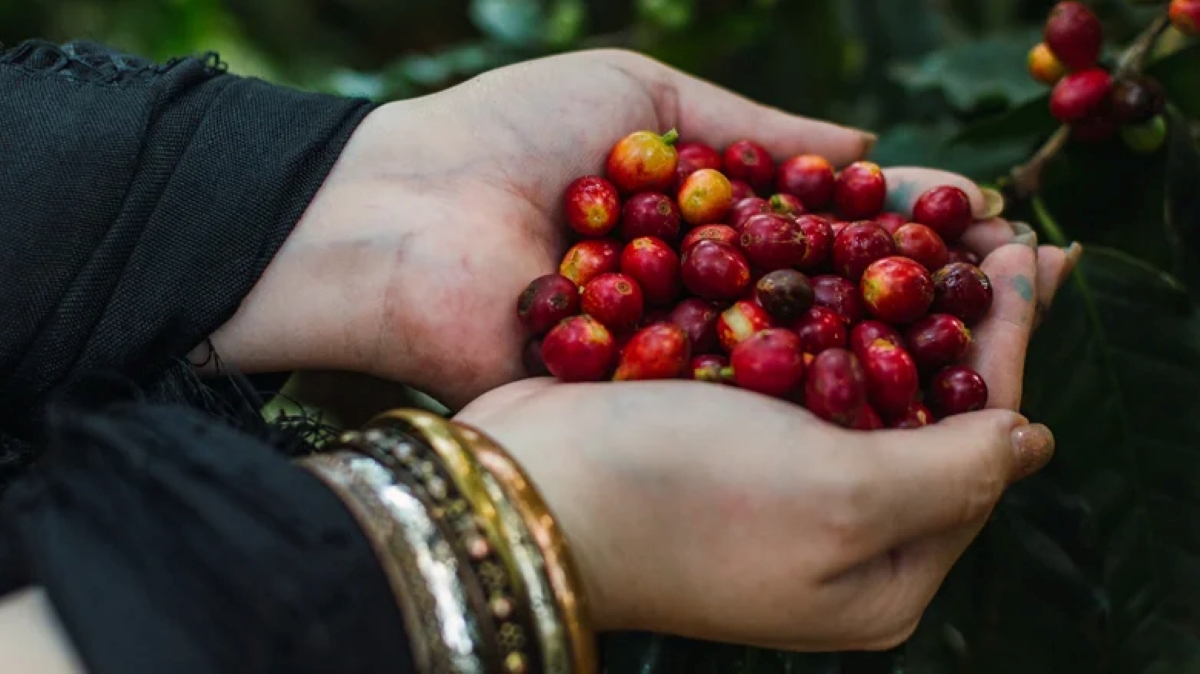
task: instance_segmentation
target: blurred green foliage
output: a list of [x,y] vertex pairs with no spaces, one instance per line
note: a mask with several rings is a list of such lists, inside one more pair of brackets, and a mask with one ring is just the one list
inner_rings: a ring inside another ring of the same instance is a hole
[[[1166,85],[1172,101],[1170,142],[1158,152],[1136,156],[1118,142],[1071,147],[1050,166],[1039,198],[1011,202],[1010,216],[1034,223],[1045,242],[1083,241],[1089,251],[1034,341],[1027,374],[1025,412],[1055,429],[1059,456],[1046,472],[1011,491],[980,539],[955,569],[911,642],[895,654],[789,655],[647,635],[627,635],[606,640],[610,674],[862,672],[961,674],[1200,673],[1200,323],[1193,294],[1200,285],[1200,157],[1195,134],[1200,111],[1200,46],[1171,31],[1160,42],[1149,69]],[[883,136],[872,158],[884,165],[919,164],[959,171],[981,181],[995,181],[1028,157],[1057,127],[1047,111],[1047,93],[1025,73],[1025,53],[1036,41],[1052,0],[406,0],[4,0],[0,5],[0,40],[10,43],[29,37],[100,40],[155,58],[217,50],[235,72],[315,90],[393,99],[437,91],[495,67],[565,50],[595,47],[633,48],[783,109],[876,130]],[[1139,33],[1163,6],[1096,0],[1089,2],[1103,18],[1111,54]]]

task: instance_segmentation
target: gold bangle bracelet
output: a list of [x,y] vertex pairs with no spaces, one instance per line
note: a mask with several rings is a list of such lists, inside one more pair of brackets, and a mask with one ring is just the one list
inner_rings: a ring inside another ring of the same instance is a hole
[[595,674],[598,668],[598,657],[593,629],[590,623],[590,611],[583,589],[582,579],[573,557],[565,534],[534,484],[515,460],[495,441],[479,430],[462,423],[454,422],[453,426],[485,470],[496,479],[507,494],[509,499],[522,517],[540,551],[553,594],[564,623],[574,666],[573,674]]
[[[525,523],[509,512],[510,507],[500,490],[489,488],[489,476],[472,455],[467,445],[449,422],[437,415],[419,410],[402,409],[387,412],[377,417],[364,426],[365,433],[394,428],[422,439],[435,453],[464,499],[468,502],[477,522],[502,560],[515,595],[520,598],[519,610],[528,614],[535,629],[546,622],[544,602],[537,602],[539,592],[529,585],[537,582],[534,562],[528,544],[522,549],[522,533]],[[554,647],[552,639],[547,650],[547,639],[538,638],[537,649],[531,649],[520,633],[502,634],[501,639],[503,670],[508,674],[525,674],[529,672],[546,672],[546,655],[554,659],[555,652],[563,649]]]

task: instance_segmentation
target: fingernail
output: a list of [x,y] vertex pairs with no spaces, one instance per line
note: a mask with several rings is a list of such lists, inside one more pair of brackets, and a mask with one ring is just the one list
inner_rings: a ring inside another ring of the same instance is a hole
[[1066,263],[1064,266],[1064,275],[1070,274],[1074,269],[1082,256],[1083,248],[1081,244],[1077,242],[1073,242],[1068,246],[1064,247],[1066,255]]
[[1011,441],[1015,455],[1014,472],[1014,481],[1023,479],[1037,472],[1046,466],[1054,455],[1055,449],[1055,439],[1049,428],[1041,424],[1030,424],[1012,430]]
[[998,217],[1003,213],[1006,206],[1004,196],[997,190],[990,188],[981,188],[984,203],[983,212],[979,215],[979,219],[989,219]]
[[862,154],[864,157],[869,156],[877,144],[879,139],[877,135],[872,133],[863,133],[863,149]]
[[1013,242],[1027,246],[1036,250],[1038,245],[1038,240],[1036,231],[1026,223],[1014,221],[1010,223],[1014,231],[1014,235]]

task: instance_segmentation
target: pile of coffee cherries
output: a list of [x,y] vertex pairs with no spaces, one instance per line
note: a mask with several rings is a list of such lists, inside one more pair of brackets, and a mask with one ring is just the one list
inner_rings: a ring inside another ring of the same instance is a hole
[[616,142],[607,159],[605,174],[578,177],[564,191],[565,223],[576,237],[556,273],[533,279],[516,301],[517,316],[532,337],[526,350],[526,369],[567,382],[689,379],[738,387],[798,403],[825,420],[853,429],[911,428],[984,407],[989,393],[981,375],[963,364],[972,344],[971,328],[989,312],[994,298],[990,280],[978,267],[978,257],[957,243],[974,219],[967,194],[953,186],[936,187],[918,197],[911,217],[884,210],[888,187],[881,167],[862,160],[837,171],[826,159],[815,155],[796,156],[777,166],[767,148],[745,139],[720,151],[700,142],[679,142],[676,132],[637,131]]

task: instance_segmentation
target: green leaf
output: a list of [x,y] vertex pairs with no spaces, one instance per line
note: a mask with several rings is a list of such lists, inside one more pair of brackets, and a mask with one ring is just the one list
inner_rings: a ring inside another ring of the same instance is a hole
[[[1097,615],[1085,596],[1040,589],[1042,595],[1074,623],[1074,636],[1064,629],[1062,645],[1124,664],[1116,672],[1142,672],[1157,662],[1177,656],[1195,657],[1200,650],[1200,528],[1187,525],[1200,515],[1200,379],[1200,316],[1179,281],[1118,251],[1094,247],[1085,254],[1075,279],[1065,290],[1034,342],[1028,362],[1026,414],[1055,430],[1059,452],[1047,475],[1060,487],[1085,499],[1097,537],[1098,556],[1092,563],[1097,591],[1111,615]],[[1064,589],[1068,564],[1040,565],[1056,579],[1052,586]],[[1057,223],[1045,219],[1051,239]],[[1072,584],[1089,576],[1080,571]],[[1055,546],[1070,538],[1058,536]]]
[[693,0],[638,0],[637,7],[639,13],[653,23],[668,30],[674,31],[683,29],[691,23],[693,15]]
[[1164,210],[1167,230],[1175,257],[1175,267],[1192,287],[1200,287],[1200,267],[1196,262],[1200,255],[1200,151],[1187,119],[1177,110],[1172,109],[1167,112],[1170,126],[1167,151],[1165,201]]
[[956,130],[955,126],[949,124],[933,125],[900,124],[883,134],[871,156],[872,160],[884,166],[922,166],[940,169],[961,174],[979,180],[992,179],[1025,158],[1028,151],[1023,145],[1011,143],[995,143],[982,147],[953,146],[947,142]]
[[537,0],[472,0],[470,7],[470,18],[486,35],[504,43],[523,46],[535,44],[541,39],[545,18],[542,4]]
[[1200,63],[1200,42],[1173,53],[1148,65],[1145,71],[1156,78],[1162,83],[1171,103],[1186,115],[1193,118],[1200,118]]
[[952,145],[968,145],[999,142],[1014,143],[1032,142],[1036,138],[1047,136],[1059,125],[1049,111],[1049,95],[1045,94],[1031,99],[1005,111],[985,118],[967,126],[947,142]]
[[[1015,486],[1005,497],[985,532],[951,574],[911,643],[906,671],[934,674],[968,671],[977,674],[1088,672],[1135,674],[1152,671],[1185,672],[1200,654],[1200,529],[1194,526],[1200,510],[1200,314],[1179,281],[1121,252],[1094,246],[1087,253],[1032,343],[1027,369],[1024,414],[1051,427],[1057,438],[1057,456],[1041,474]],[[1044,237],[1055,244],[1064,241],[1058,225],[1047,217],[1042,221]]]
[[940,90],[954,107],[962,111],[970,111],[988,102],[997,101],[1007,104],[1020,103],[1036,96],[1045,89],[1029,76],[1025,67],[1028,50],[1040,40],[1034,32],[1023,32],[1000,35],[958,44],[929,54],[915,64],[903,64],[892,68],[893,77],[905,86],[918,91],[931,89]]

